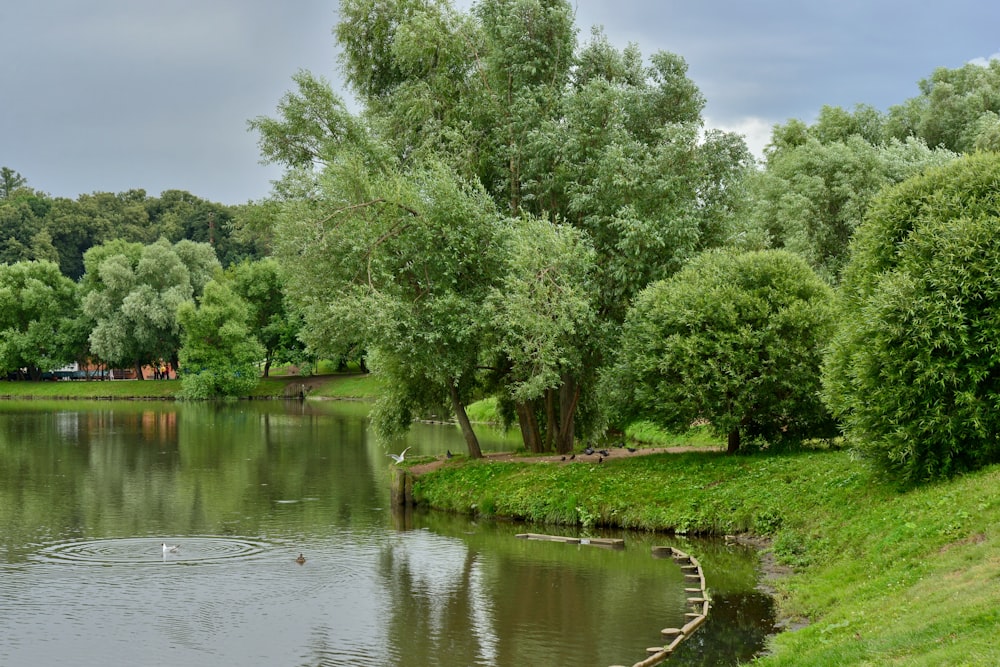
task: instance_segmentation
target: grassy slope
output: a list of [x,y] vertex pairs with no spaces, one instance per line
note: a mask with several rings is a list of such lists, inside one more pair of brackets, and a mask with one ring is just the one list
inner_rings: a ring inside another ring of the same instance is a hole
[[458,463],[418,478],[415,493],[432,506],[462,512],[473,511],[549,522],[608,524],[650,529],[721,533],[745,531],[772,537],[776,556],[795,566],[798,573],[777,583],[784,613],[810,620],[808,627],[776,637],[774,654],[760,661],[764,665],[923,664],[1000,665],[1000,644],[994,639],[1000,623],[1000,534],[1000,465],[976,474],[905,493],[886,487],[844,452],[817,452],[788,456],[730,456],[701,453],[639,457],[597,464]]

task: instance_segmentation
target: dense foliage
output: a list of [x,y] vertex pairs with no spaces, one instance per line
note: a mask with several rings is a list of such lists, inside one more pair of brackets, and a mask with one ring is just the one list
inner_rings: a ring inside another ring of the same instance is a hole
[[[422,203],[401,184],[432,168],[466,187],[480,188],[491,201],[490,239],[479,252],[536,253],[531,259],[507,257],[461,276],[461,294],[500,294],[487,314],[480,299],[462,300],[467,327],[461,347],[465,362],[446,362],[450,371],[412,376],[439,394],[458,388],[464,403],[479,384],[514,406],[525,441],[569,451],[578,436],[597,435],[596,378],[632,297],[651,281],[668,276],[699,250],[721,244],[731,237],[750,155],[740,137],[702,129],[703,99],[679,55],[657,52],[645,63],[635,47],[617,51],[598,30],[582,48],[577,46],[571,4],[562,0],[484,0],[464,14],[448,3],[407,0],[346,0],[336,29],[344,74],[365,112],[354,115],[324,81],[303,72],[294,77],[298,88],[280,101],[278,119],[254,119],[264,156],[289,168],[276,190],[283,202],[274,237],[278,256],[296,286],[293,295],[305,315],[310,346],[329,345],[318,332],[330,332],[329,341],[361,341],[389,369],[384,352],[400,339],[395,328],[366,326],[370,304],[324,278],[340,264],[379,258],[396,244],[407,244],[395,281],[409,280],[407,313],[424,298],[413,270],[438,264],[444,247],[421,242],[422,227],[403,211],[436,205],[434,189],[429,187]],[[441,351],[455,327],[431,318],[414,319],[403,313],[397,327],[405,325],[410,344],[404,348],[413,373]],[[536,224],[571,227],[540,255],[526,241],[524,230]],[[410,422],[418,405],[405,382],[392,382],[398,424]],[[559,253],[566,242],[587,249],[586,265],[570,266]],[[360,217],[381,233],[362,240],[343,229]],[[468,343],[474,336],[485,340],[478,349]],[[310,244],[326,251],[313,259]],[[368,269],[348,276],[357,283]],[[510,355],[547,355],[529,360]]]
[[829,433],[832,422],[819,398],[821,350],[833,330],[833,292],[796,254],[774,250],[756,252],[710,251],[697,258],[670,279],[650,285],[637,299],[625,323],[618,362],[607,383],[608,394],[614,396],[625,419],[647,419],[681,431],[697,420],[707,420],[718,435],[728,436],[730,452],[736,451],[744,440],[760,440],[774,445]]
[[183,331],[183,341],[179,356],[183,397],[201,399],[219,396],[239,397],[248,395],[258,382],[259,376],[257,365],[264,355],[263,346],[251,334],[248,326],[250,307],[224,283],[213,280],[207,283],[196,304],[188,299],[177,307],[177,320]]
[[38,379],[42,373],[67,364],[79,358],[82,342],[77,317],[79,306],[76,285],[60,273],[57,265],[46,260],[0,265],[0,375],[25,373],[30,379]]
[[1000,273],[1000,154],[984,153],[963,158],[910,179],[882,195],[859,230],[845,274],[840,324],[824,374],[825,394],[851,441],[892,473],[912,482],[954,474],[1000,459],[1000,351]]

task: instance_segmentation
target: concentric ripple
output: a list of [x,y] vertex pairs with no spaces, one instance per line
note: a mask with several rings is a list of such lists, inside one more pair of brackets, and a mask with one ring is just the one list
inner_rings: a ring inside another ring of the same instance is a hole
[[156,538],[116,538],[62,543],[49,546],[36,553],[36,560],[51,563],[93,565],[98,566],[176,563],[190,564],[252,559],[264,553],[270,547],[267,543],[259,541],[209,536],[192,536],[167,540],[167,544],[179,546],[178,552],[164,554],[162,548],[163,541]]

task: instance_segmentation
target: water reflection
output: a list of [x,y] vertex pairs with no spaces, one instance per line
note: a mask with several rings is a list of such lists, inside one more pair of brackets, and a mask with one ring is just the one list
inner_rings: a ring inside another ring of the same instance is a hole
[[[681,624],[686,610],[682,576],[672,563],[650,558],[651,546],[670,542],[661,536],[625,534],[627,548],[620,551],[514,539],[525,527],[425,512],[394,514],[388,506],[386,450],[369,436],[364,404],[264,403],[228,404],[0,402],[0,664],[158,664],[169,661],[192,665],[432,665],[633,664],[658,640],[661,627]],[[749,550],[718,544],[679,545],[703,561],[716,602],[708,623],[670,664],[733,664],[762,647],[770,600],[753,592],[756,559]],[[458,429],[420,425],[406,442],[418,456],[462,449]],[[503,434],[483,438],[486,451],[510,447]],[[162,541],[182,544],[180,555],[162,558]]]

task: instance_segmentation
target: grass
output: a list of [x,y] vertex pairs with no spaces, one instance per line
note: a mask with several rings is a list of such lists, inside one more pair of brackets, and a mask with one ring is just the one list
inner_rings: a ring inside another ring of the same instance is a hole
[[[180,380],[115,380],[111,381],[49,381],[41,382],[19,381],[0,381],[0,398],[23,399],[150,399],[176,399],[181,387]],[[380,388],[379,381],[371,376],[347,373],[309,376],[287,375],[275,375],[262,379],[248,397],[258,399],[283,398],[299,395],[300,386],[307,386],[307,395],[311,397],[349,399],[372,399],[378,395]]]
[[761,665],[987,665],[1000,664],[1000,645],[994,639],[1000,623],[1000,534],[1000,465],[953,480],[905,492],[892,488],[844,451],[817,451],[788,455],[729,456],[705,452],[612,459],[602,464],[571,464],[458,462],[417,478],[414,491],[419,501],[451,511],[575,525],[607,525],[688,533],[748,533],[769,537],[777,560],[795,567],[795,574],[776,583],[782,614],[809,622],[803,629],[779,634],[773,641],[773,654],[759,660]]

